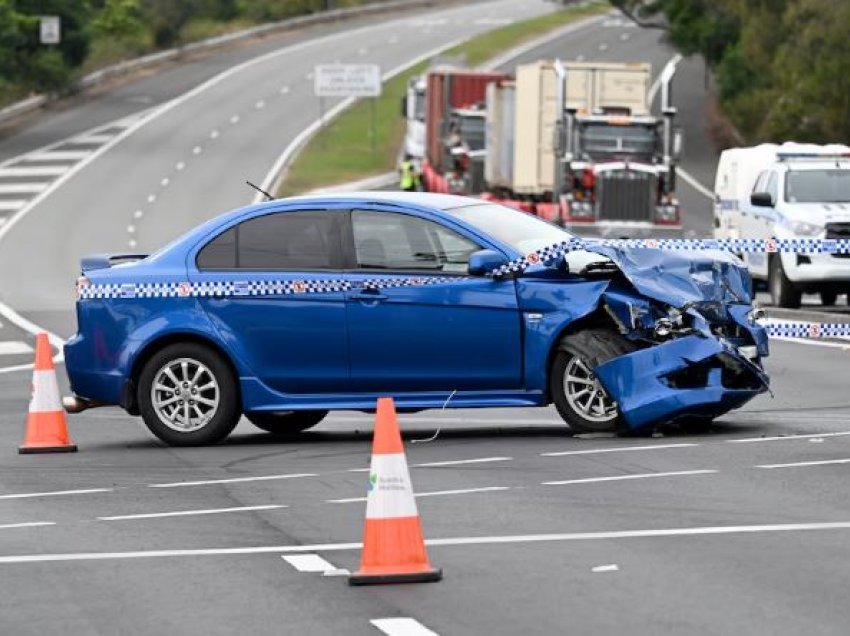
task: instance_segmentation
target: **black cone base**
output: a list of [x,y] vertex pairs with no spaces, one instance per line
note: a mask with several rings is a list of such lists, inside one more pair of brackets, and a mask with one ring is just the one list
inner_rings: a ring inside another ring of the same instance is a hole
[[33,454],[52,453],[75,452],[78,450],[76,445],[64,445],[62,446],[30,446],[32,447],[21,446],[18,450],[19,454]]
[[442,579],[442,569],[432,569],[432,570],[421,572],[397,574],[362,574],[358,573],[352,574],[349,578],[349,584],[353,586],[391,584],[434,582],[438,581]]

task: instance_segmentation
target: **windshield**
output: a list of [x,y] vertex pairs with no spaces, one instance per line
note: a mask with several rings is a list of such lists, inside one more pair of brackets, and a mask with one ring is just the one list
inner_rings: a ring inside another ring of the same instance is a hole
[[643,155],[650,156],[654,153],[656,146],[655,128],[644,126],[621,126],[605,124],[586,124],[580,130],[580,145],[582,153],[594,158],[599,155]]
[[462,138],[472,151],[481,150],[485,148],[485,121],[484,117],[474,116],[460,116],[460,133]]
[[486,234],[510,246],[523,255],[544,247],[569,240],[573,236],[558,227],[533,216],[498,204],[482,204],[445,210],[445,212],[466,222]]
[[414,111],[414,116],[416,120],[423,121],[425,120],[425,116],[426,103],[424,90],[418,90],[415,92]]
[[803,170],[791,171],[787,172],[785,189],[786,201],[793,203],[827,203],[850,202],[850,170],[842,169],[818,169],[816,170]]

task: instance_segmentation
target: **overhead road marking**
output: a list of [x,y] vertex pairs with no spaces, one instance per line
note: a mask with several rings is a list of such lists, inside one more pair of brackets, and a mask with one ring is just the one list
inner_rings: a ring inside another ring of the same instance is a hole
[[195,486],[223,484],[262,481],[281,480],[286,479],[308,477],[315,477],[319,475],[313,473],[299,473],[295,474],[287,474],[271,475],[251,477],[229,478],[214,480],[191,481],[153,484],[148,485],[152,488],[171,488]]
[[761,465],[757,465],[756,468],[767,469],[787,468],[796,467],[805,467],[829,465],[846,464],[850,463],[850,458],[846,458],[844,459],[812,461],[789,463],[773,464]]
[[45,190],[50,184],[47,182],[40,182],[36,183],[12,183],[0,184],[0,194],[38,194]]
[[[468,494],[484,492],[504,491],[510,489],[510,487],[482,487],[480,488],[466,489],[439,491],[420,493],[413,494],[417,498],[424,497]],[[327,500],[324,503],[333,503],[337,504],[363,502],[367,501],[367,497],[358,497],[356,498],[350,498]]]
[[4,524],[0,525],[0,530],[6,529],[27,528],[33,527],[52,526],[57,524],[54,522],[27,522],[23,523]]
[[711,474],[715,474],[719,472],[718,470],[697,470],[693,471],[683,471],[637,474],[622,475],[594,478],[588,478],[558,481],[541,482],[541,485],[566,485],[605,482],[613,481],[632,480],[655,478]]
[[603,448],[569,451],[540,453],[540,456],[547,457],[554,457],[576,455],[584,455],[602,453],[636,451],[653,450],[694,447],[699,446],[699,443],[678,443],[676,444],[671,444],[642,446]]
[[[446,546],[493,545],[578,541],[687,536],[699,536],[842,530],[850,530],[850,521],[726,526],[709,526],[655,529],[547,534],[458,537],[425,540],[426,545],[437,547]],[[18,555],[0,556],[0,564],[12,564],[54,562],[168,558],[194,556],[230,556],[260,554],[290,554],[360,550],[363,546],[360,542],[301,545],[257,546],[232,548],[180,549],[116,552],[92,552]]]
[[157,518],[216,514],[238,512],[247,512],[268,510],[285,508],[288,506],[282,505],[262,505],[260,506],[253,506],[237,507],[216,509],[194,510],[179,511],[159,513],[151,513],[128,515],[98,517],[98,520],[105,521],[116,521]]
[[50,497],[63,496],[98,493],[113,492],[113,488],[98,488],[96,489],[86,489],[46,492],[24,493],[0,495],[0,500]]
[[370,621],[371,624],[388,636],[439,636],[437,633],[427,628],[413,618],[400,617],[392,618],[375,619]]
[[28,166],[22,167],[18,166],[12,167],[0,168],[0,178],[7,177],[45,177],[60,176],[69,170],[71,166],[63,165],[58,166]]
[[335,566],[316,554],[300,554],[298,555],[283,555],[281,558],[291,565],[300,572],[327,572],[336,570]]
[[29,200],[16,199],[14,200],[0,200],[0,211],[8,212],[12,212],[16,211],[25,205]]
[[840,432],[835,432],[808,434],[764,437],[748,438],[725,440],[726,443],[750,443],[787,440],[814,438],[831,437],[846,436],[850,435],[850,431],[844,431]]

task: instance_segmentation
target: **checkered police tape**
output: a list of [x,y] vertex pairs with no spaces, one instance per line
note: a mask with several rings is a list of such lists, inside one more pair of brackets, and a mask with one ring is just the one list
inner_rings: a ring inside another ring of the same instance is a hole
[[850,337],[850,323],[823,323],[801,322],[771,322],[765,325],[768,336],[778,338],[833,338]]

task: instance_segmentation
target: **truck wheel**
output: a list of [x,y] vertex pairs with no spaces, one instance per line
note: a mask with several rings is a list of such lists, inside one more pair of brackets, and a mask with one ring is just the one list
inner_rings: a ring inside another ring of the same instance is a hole
[[549,381],[551,397],[560,415],[574,432],[601,432],[616,431],[623,423],[616,403],[599,383],[594,370],[602,363],[635,350],[635,345],[614,331],[605,329],[590,329],[566,336],[561,342],[552,364]]
[[213,444],[225,438],[237,424],[241,413],[239,394],[236,379],[230,367],[221,356],[205,346],[194,343],[178,343],[166,347],[152,356],[143,369],[139,378],[137,395],[140,411],[145,423],[152,433],[168,444],[174,446],[196,446]]
[[821,291],[820,296],[821,302],[823,306],[835,306],[838,294],[835,292],[829,292]]
[[799,308],[801,304],[801,293],[786,276],[779,257],[773,257],[770,262],[768,285],[773,305],[778,307],[787,308]]
[[323,411],[252,412],[245,413],[248,420],[257,427],[276,436],[285,436],[306,430],[318,424],[329,412],[325,410]]

